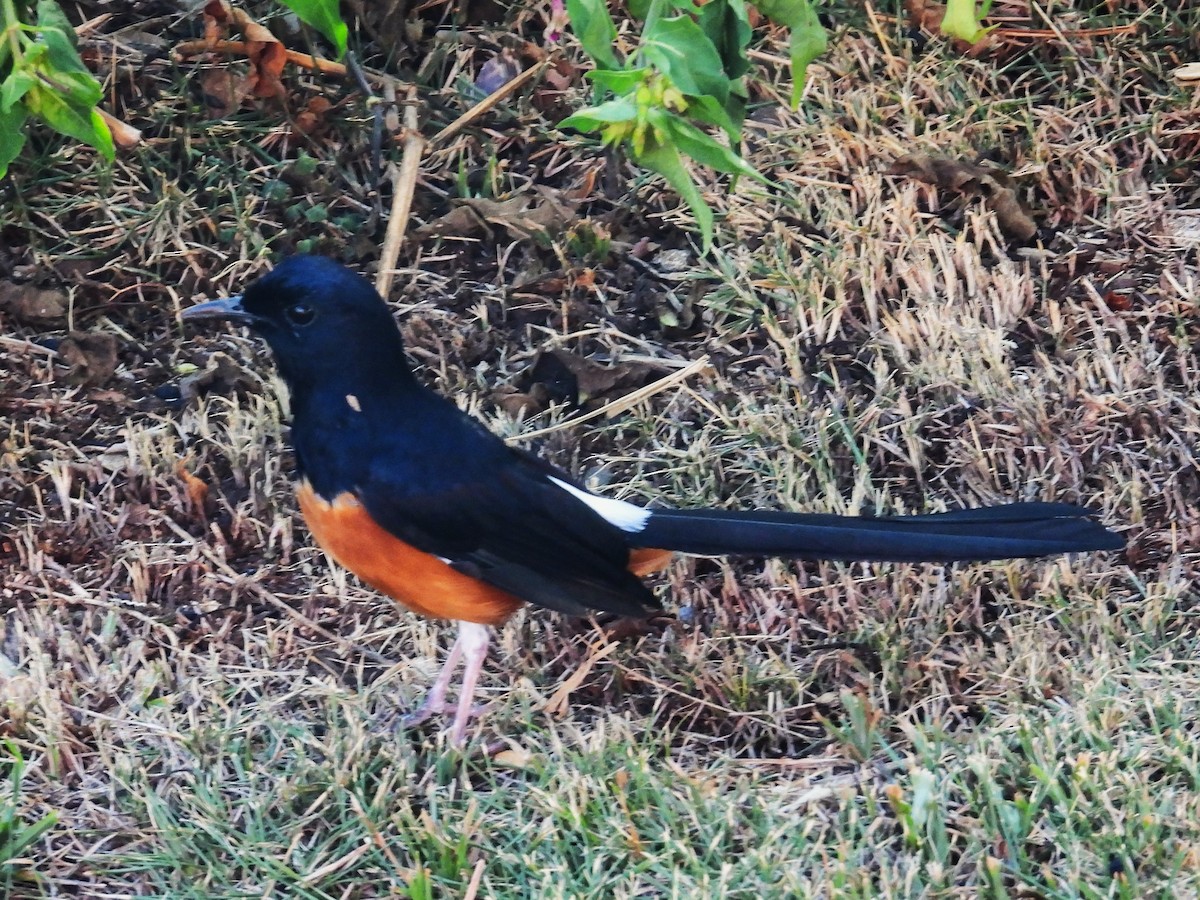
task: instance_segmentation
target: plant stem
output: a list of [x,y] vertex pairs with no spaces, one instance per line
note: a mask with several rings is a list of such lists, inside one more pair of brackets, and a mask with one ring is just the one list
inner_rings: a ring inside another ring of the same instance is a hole
[[[3,33],[9,46],[9,53],[12,57],[14,69],[19,67],[22,55],[21,50],[20,35],[22,24],[17,14],[15,0],[0,0],[0,10],[4,26]],[[0,66],[5,62],[4,56],[0,56]]]

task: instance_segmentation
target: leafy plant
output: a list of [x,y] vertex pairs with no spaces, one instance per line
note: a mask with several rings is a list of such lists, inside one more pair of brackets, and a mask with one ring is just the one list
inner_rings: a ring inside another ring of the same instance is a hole
[[[662,175],[687,203],[699,224],[705,251],[712,245],[713,215],[683,161],[684,156],[718,171],[765,180],[737,152],[745,116],[747,53],[751,32],[745,0],[713,0],[699,7],[689,0],[630,0],[630,11],[644,22],[638,45],[624,60],[619,60],[613,48],[617,32],[605,0],[566,0],[573,31],[597,67],[586,75],[596,87],[598,98],[613,97],[576,113],[559,124],[585,132],[599,132],[605,144],[627,144],[636,162]],[[808,0],[757,0],[754,5],[764,14],[791,30],[792,104],[799,104],[807,65],[825,49],[826,36]],[[720,143],[699,126],[716,126],[726,134],[730,146]]]
[[28,16],[28,7],[16,0],[0,0],[0,178],[22,148],[26,140],[25,127],[28,118],[38,118],[59,132],[96,147],[105,158],[111,160],[114,155],[113,140],[108,127],[96,108],[102,96],[101,86],[87,69],[78,55],[74,31],[58,4],[52,0],[38,0],[32,22]]

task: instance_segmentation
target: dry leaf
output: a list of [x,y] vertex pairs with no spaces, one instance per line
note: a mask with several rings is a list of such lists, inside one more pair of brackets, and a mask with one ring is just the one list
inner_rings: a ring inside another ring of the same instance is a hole
[[317,136],[328,127],[328,113],[334,106],[326,97],[315,96],[310,98],[304,110],[296,115],[294,121],[294,126],[297,132],[313,137]]
[[257,23],[242,10],[233,8],[224,0],[209,0],[204,7],[206,40],[212,45],[221,38],[227,25],[237,27],[245,38],[247,58],[252,66],[245,79],[247,93],[257,97],[284,97],[286,92],[280,80],[287,58],[286,49],[268,29]]
[[200,515],[204,510],[209,488],[205,482],[187,469],[186,462],[181,460],[178,464],[176,470],[177,475],[183,482],[190,511]]
[[610,642],[602,646],[596,647],[576,670],[564,681],[549,700],[544,704],[543,709],[547,714],[558,717],[564,717],[569,709],[569,696],[582,685],[596,664],[607,656],[619,646],[616,642]]
[[523,748],[513,747],[498,752],[491,757],[492,762],[507,768],[521,770],[529,769],[535,758],[531,752]]
[[511,417],[515,419],[528,418],[539,414],[547,409],[549,405],[549,397],[544,385],[533,385],[529,392],[520,392],[509,386],[498,387],[493,393],[493,401]]
[[180,395],[185,404],[210,393],[227,395],[254,385],[254,381],[238,363],[225,353],[215,352],[209,358],[204,370],[181,379],[179,385]]
[[19,320],[35,322],[57,320],[66,314],[68,307],[68,296],[60,289],[41,288],[29,283],[0,282],[0,308],[4,308]]
[[655,371],[655,366],[640,362],[627,362],[604,365],[562,349],[555,349],[538,355],[525,380],[529,383],[528,392],[533,393],[540,385],[549,401],[566,402],[579,406],[614,395],[621,395],[645,385]]
[[1029,241],[1036,235],[1037,225],[1021,205],[1009,184],[1007,175],[999,170],[948,158],[922,154],[912,154],[897,160],[887,174],[911,177],[940,188],[952,190],[970,196],[979,196],[995,213],[1002,232],[1012,240],[1023,243]]
[[250,92],[250,85],[246,77],[232,68],[208,69],[200,79],[203,100],[208,118],[219,119],[227,117],[236,111]]
[[103,332],[69,332],[58,348],[58,355],[71,368],[65,377],[67,383],[78,385],[98,386],[109,380],[116,371],[120,344],[115,335]]
[[536,198],[523,193],[501,201],[483,198],[468,198],[457,201],[457,205],[445,215],[415,230],[414,235],[418,239],[433,236],[453,236],[466,237],[481,234],[490,234],[492,226],[500,227],[519,238],[528,238],[535,235],[555,236],[563,232],[577,221],[576,208],[578,202],[566,199],[558,192],[544,186],[536,186]]
[[119,119],[101,108],[97,108],[96,111],[108,126],[115,145],[123,149],[128,149],[141,143],[143,138],[140,130]]
[[1191,84],[1200,83],[1200,62],[1193,62],[1178,67],[1171,71],[1171,75],[1175,80],[1185,84]]
[[945,5],[926,0],[905,0],[904,5],[912,25],[932,35],[940,34],[940,27],[946,11]]
[[[570,103],[569,93],[581,78],[579,69],[564,56],[559,56],[552,61],[533,90],[530,100],[533,106],[540,112],[552,121],[558,121],[570,114],[573,110]],[[588,170],[593,179],[597,170],[593,168]]]

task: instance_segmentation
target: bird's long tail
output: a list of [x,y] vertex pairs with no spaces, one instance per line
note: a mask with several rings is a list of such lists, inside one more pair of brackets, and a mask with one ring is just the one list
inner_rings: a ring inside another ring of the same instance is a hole
[[639,546],[660,548],[701,555],[745,554],[818,560],[940,562],[1032,557],[1074,552],[1121,549],[1124,539],[1103,527],[1089,509],[1058,503],[1018,503],[1007,505],[925,515],[886,517],[857,517],[765,511],[689,510],[653,510],[644,528],[632,536]]

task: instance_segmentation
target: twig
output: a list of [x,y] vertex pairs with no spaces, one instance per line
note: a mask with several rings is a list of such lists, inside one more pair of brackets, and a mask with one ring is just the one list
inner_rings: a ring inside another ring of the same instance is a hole
[[1052,38],[1096,38],[1121,35],[1136,34],[1137,30],[1136,24],[1126,26],[1111,26],[1088,29],[1058,30],[998,27],[991,33],[1000,39],[1038,39],[1042,40]]
[[469,124],[542,73],[550,64],[552,58],[547,58],[519,74],[476,104],[436,134],[430,141],[430,146],[436,146],[452,137]]
[[57,351],[53,349],[37,344],[31,341],[0,335],[0,347],[26,352],[42,354],[49,357],[53,357],[57,356]]
[[560,717],[565,716],[569,708],[570,695],[581,686],[597,663],[603,659],[619,646],[618,642],[612,641],[602,646],[594,646],[592,651],[571,675],[560,685],[551,698],[544,703],[542,710],[549,715]]
[[[207,52],[221,52],[233,55],[248,56],[248,41],[218,40],[214,44],[202,39],[183,42],[174,47],[176,52],[185,56],[197,55]],[[287,62],[327,74],[345,77],[348,73],[346,65],[312,55],[285,49]]]
[[514,436],[507,440],[512,442],[541,437],[562,430],[574,427],[587,421],[603,416],[613,417],[658,393],[686,379],[708,367],[709,363],[709,356],[704,356],[687,366],[641,388],[610,402],[599,408],[581,416],[538,430]]
[[378,206],[382,166],[383,106],[373,91],[353,51],[346,53],[347,67],[357,82],[373,117],[371,146],[372,176],[372,188],[376,198],[377,211],[381,212]]
[[389,294],[401,245],[404,238],[411,209],[412,198],[426,140],[420,133],[416,107],[417,99],[415,86],[409,86],[405,102],[404,150],[399,170],[395,169],[393,201],[376,281],[376,288],[380,295],[386,298]]

